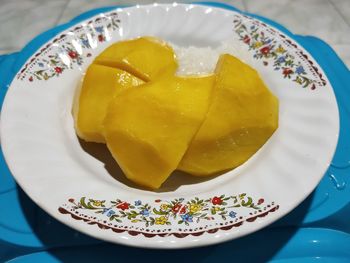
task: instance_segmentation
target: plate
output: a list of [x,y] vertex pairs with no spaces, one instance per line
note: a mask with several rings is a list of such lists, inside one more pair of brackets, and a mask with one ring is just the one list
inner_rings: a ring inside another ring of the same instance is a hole
[[[56,219],[86,234],[108,241],[134,246],[153,248],[183,248],[213,244],[236,238],[258,230],[280,218],[290,211],[309,195],[319,182],[330,163],[338,140],[339,126],[338,110],[332,87],[323,71],[309,53],[282,32],[258,20],[238,12],[208,6],[178,4],[155,4],[119,9],[100,14],[73,26],[47,42],[26,62],[11,84],[3,105],[2,114],[1,137],[2,147],[8,166],[19,184],[36,203]],[[280,121],[279,128],[266,144],[242,166],[215,178],[198,179],[179,173],[173,174],[159,191],[153,192],[138,188],[127,181],[103,145],[85,143],[78,140],[74,130],[71,109],[74,92],[79,83],[86,68],[101,51],[112,43],[120,40],[133,38],[142,35],[158,36],[179,46],[216,47],[222,42],[230,41],[234,55],[256,68],[265,82],[280,100]]]

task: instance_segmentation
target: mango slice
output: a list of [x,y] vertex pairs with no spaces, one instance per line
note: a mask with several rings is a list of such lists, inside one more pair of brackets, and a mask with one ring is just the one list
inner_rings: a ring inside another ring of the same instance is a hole
[[153,37],[143,37],[127,41],[121,41],[114,44],[109,47],[104,51],[95,59],[94,63],[122,69],[132,74],[145,81],[149,81],[155,79],[160,74],[164,72],[175,73],[178,66],[174,52],[171,47],[161,40]]
[[91,64],[87,71],[78,97],[78,101],[74,104],[75,125],[78,136],[88,142],[105,142],[103,134],[103,129],[102,124],[107,111],[107,108],[111,100],[116,96],[123,91],[141,84],[145,82],[122,70],[99,65]]
[[220,57],[215,71],[216,75],[216,81],[213,93],[213,100],[209,108],[208,113],[201,127],[191,143],[180,164],[178,169],[198,176],[208,176],[237,167],[243,163],[248,159],[265,143],[278,127],[278,100],[265,85],[255,70],[238,59],[228,54],[225,54]]
[[118,96],[110,103],[104,123],[106,143],[109,149],[128,179],[140,185],[153,189],[159,188],[163,183],[177,167],[189,145],[204,119],[207,112],[214,81],[214,75],[202,77],[189,77],[183,78],[170,75],[142,85],[137,89],[130,89]]

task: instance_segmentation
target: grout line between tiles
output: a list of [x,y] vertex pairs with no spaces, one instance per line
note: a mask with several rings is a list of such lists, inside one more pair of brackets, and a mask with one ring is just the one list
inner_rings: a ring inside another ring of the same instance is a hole
[[[55,22],[55,25],[58,25],[59,23],[59,22],[63,16],[64,13],[70,2],[70,0],[66,0],[66,1],[60,13]],[[67,22],[69,21],[64,21]]]
[[327,0],[332,6],[336,11],[344,22],[346,23],[349,28],[350,28],[350,24],[344,16],[343,14],[333,2],[332,0]]

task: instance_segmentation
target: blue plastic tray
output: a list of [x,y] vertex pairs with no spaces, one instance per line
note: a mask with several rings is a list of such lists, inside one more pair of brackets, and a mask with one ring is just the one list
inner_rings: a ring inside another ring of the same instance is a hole
[[[332,163],[316,190],[301,204],[289,214],[274,224],[252,235],[211,247],[172,251],[149,250],[126,247],[107,243],[88,237],[73,230],[55,220],[34,204],[16,184],[8,169],[0,151],[0,262],[53,262],[103,262],[108,260],[124,262],[163,260],[170,262],[178,261],[181,256],[187,262],[205,262],[221,261],[250,262],[350,262],[350,140],[350,118],[350,72],[331,48],[324,42],[314,37],[294,35],[282,26],[265,18],[249,14],[279,29],[292,38],[310,52],[323,69],[333,86],[339,107],[340,113],[340,134],[338,146]],[[92,10],[80,15],[69,22],[44,32],[31,41],[21,52],[8,55],[0,56],[0,102],[2,103],[6,91],[14,76],[28,58],[43,44],[59,32],[98,13],[109,11],[117,6]],[[234,7],[224,4],[209,2],[196,3],[238,11]]]

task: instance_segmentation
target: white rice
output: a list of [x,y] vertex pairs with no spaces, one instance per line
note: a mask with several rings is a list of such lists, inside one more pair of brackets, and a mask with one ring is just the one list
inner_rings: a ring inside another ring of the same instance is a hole
[[208,74],[213,72],[215,68],[218,59],[221,54],[227,53],[237,57],[246,63],[251,64],[251,62],[247,53],[247,50],[242,49],[242,45],[235,40],[228,40],[221,43],[218,47],[214,48],[210,47],[196,47],[192,46],[186,47],[181,47],[171,43],[170,44],[173,48],[176,54],[179,64],[179,68],[177,72],[178,75],[189,75]]

